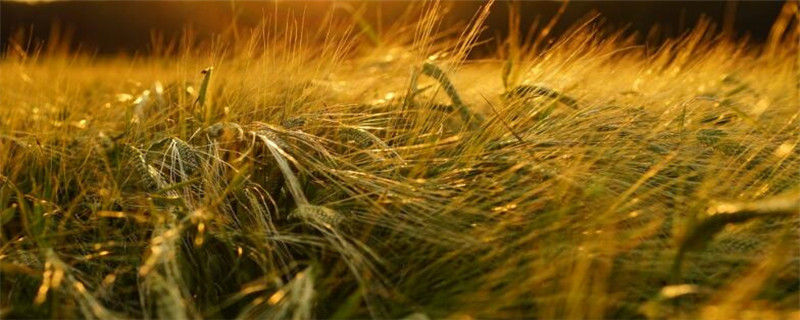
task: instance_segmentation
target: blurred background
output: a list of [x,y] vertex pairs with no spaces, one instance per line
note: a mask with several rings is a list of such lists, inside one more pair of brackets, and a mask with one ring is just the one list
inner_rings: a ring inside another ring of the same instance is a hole
[[[283,15],[289,12],[310,22],[317,21],[334,5],[333,1],[132,1],[35,1],[0,1],[0,37],[3,51],[7,50],[9,39],[13,36],[42,41],[57,39],[71,50],[78,49],[100,55],[143,54],[148,52],[155,34],[166,40],[178,38],[186,27],[190,27],[198,38],[208,37],[225,29],[234,21],[242,27],[255,26],[262,17],[274,15],[276,9]],[[598,12],[606,27],[615,30],[623,29],[630,34],[635,33],[652,44],[688,31],[703,15],[716,23],[717,30],[737,39],[747,38],[756,43],[764,41],[784,2],[779,1],[575,1],[569,3],[550,34],[555,38],[581,19]],[[337,1],[357,9],[363,8],[363,18],[381,29],[388,25],[410,6],[420,4],[410,1]],[[539,19],[541,26],[557,13],[563,3],[559,1],[520,1],[522,32]],[[502,38],[508,31],[508,13],[511,2],[500,1],[495,4],[482,37],[491,46],[494,39]],[[483,3],[482,1],[444,1],[445,6],[451,8],[446,20],[467,21]],[[349,13],[342,9],[341,14],[346,17]]]

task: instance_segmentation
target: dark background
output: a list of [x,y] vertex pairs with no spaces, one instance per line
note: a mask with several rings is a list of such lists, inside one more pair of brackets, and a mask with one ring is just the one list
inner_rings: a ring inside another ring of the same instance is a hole
[[[100,54],[147,52],[153,30],[160,30],[167,39],[178,37],[185,26],[190,25],[200,37],[220,32],[231,22],[233,12],[230,1],[65,1],[32,4],[0,1],[0,36],[3,52],[7,47],[9,38],[20,29],[27,30],[26,37],[43,40],[48,39],[55,25],[61,35],[68,35],[70,50],[78,48]],[[578,20],[594,12],[600,13],[606,28],[618,30],[623,28],[628,32],[646,35],[654,25],[659,27],[658,39],[676,36],[690,29],[702,15],[717,23],[719,31],[728,22],[731,37],[740,38],[746,37],[756,43],[766,40],[771,26],[783,5],[783,1],[732,1],[572,1],[551,34],[557,36]],[[522,1],[520,5],[523,32],[538,16],[545,24],[562,3],[554,1]],[[234,4],[239,11],[238,20],[241,25],[254,26],[264,13],[270,15],[277,7],[273,1],[247,1]],[[302,2],[280,1],[277,6],[280,12],[294,11],[296,15],[304,14],[308,21],[317,21],[332,3],[323,1]],[[487,22],[488,30],[481,35],[485,38],[507,34],[509,2],[500,1],[495,4]],[[378,5],[385,24],[411,4],[407,1],[372,1],[366,3],[368,10],[365,16],[373,20],[378,14],[375,9]],[[458,1],[453,3],[448,19],[467,21],[481,5],[481,1]],[[351,2],[357,7],[365,3]]]

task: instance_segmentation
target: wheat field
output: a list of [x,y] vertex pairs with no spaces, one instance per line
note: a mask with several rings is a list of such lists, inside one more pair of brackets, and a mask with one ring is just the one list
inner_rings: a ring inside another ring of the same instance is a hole
[[598,319],[603,318],[800,319],[800,100],[799,14],[797,1],[787,1],[765,44],[735,41],[719,33],[711,21],[701,20],[693,31],[655,47],[642,45],[637,38],[605,29],[595,16],[577,22],[567,34],[548,42],[548,24],[528,37],[519,25],[519,12],[511,11],[509,38],[497,40],[492,56],[472,56],[492,2],[461,25],[441,25],[447,7],[437,2],[417,3],[396,24],[377,33],[366,21],[331,14],[320,29],[304,28],[300,15],[284,22],[267,13],[259,28],[228,28],[209,41],[193,41],[190,34],[174,43],[160,43],[143,55],[104,58],[60,49],[57,42],[34,48],[22,38],[14,41],[0,62],[0,238],[0,317],[10,318],[308,319],[312,318],[453,319],[491,318]]

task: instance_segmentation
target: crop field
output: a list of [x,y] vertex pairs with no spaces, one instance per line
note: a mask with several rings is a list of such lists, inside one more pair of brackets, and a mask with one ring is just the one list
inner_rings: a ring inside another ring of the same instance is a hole
[[[228,27],[212,39],[199,41],[188,31],[177,41],[158,41],[138,55],[103,57],[63,49],[56,37],[41,46],[16,36],[0,62],[0,318],[308,319],[312,318],[471,319],[475,318],[598,319],[603,318],[800,319],[800,22],[797,1],[787,1],[763,45],[727,37],[709,20],[700,20],[691,32],[657,45],[643,45],[639,38],[604,28],[596,16],[577,21],[563,37],[547,37],[553,21],[544,21],[530,33],[512,9],[507,38],[479,41],[489,11],[491,2],[460,25],[441,24],[448,8],[439,2],[417,3],[394,24],[379,29],[353,15],[328,15],[319,28],[304,27],[301,13],[267,12],[258,28]],[[477,46],[494,48],[490,55],[475,54]]]

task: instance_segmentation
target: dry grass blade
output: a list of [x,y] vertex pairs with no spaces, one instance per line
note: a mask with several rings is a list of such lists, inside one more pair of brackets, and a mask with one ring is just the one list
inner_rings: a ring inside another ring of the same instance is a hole
[[[230,2],[231,24],[211,38],[187,30],[174,45],[154,33],[153,54],[102,58],[83,52],[52,53],[62,44],[24,45],[29,31],[14,33],[7,51],[0,59],[0,305],[0,318],[267,319],[436,319],[711,318],[797,318],[797,285],[800,281],[800,244],[795,240],[800,220],[800,113],[797,108],[799,9],[796,0],[785,3],[766,47],[746,39],[718,35],[711,20],[701,19],[692,31],[659,43],[624,32],[608,32],[598,15],[589,16],[558,37],[559,17],[569,17],[567,1],[555,6],[556,14],[524,34],[523,3],[510,5],[508,38],[483,42],[492,2],[481,3],[468,24],[456,24],[444,14],[462,12],[463,2],[404,3],[400,14],[358,30],[371,18],[385,19],[384,3],[370,2],[346,15],[337,4],[321,3],[310,10],[281,2],[265,4]],[[267,8],[257,26],[248,21],[259,5]],[[743,202],[710,204],[709,199],[737,199]]]

